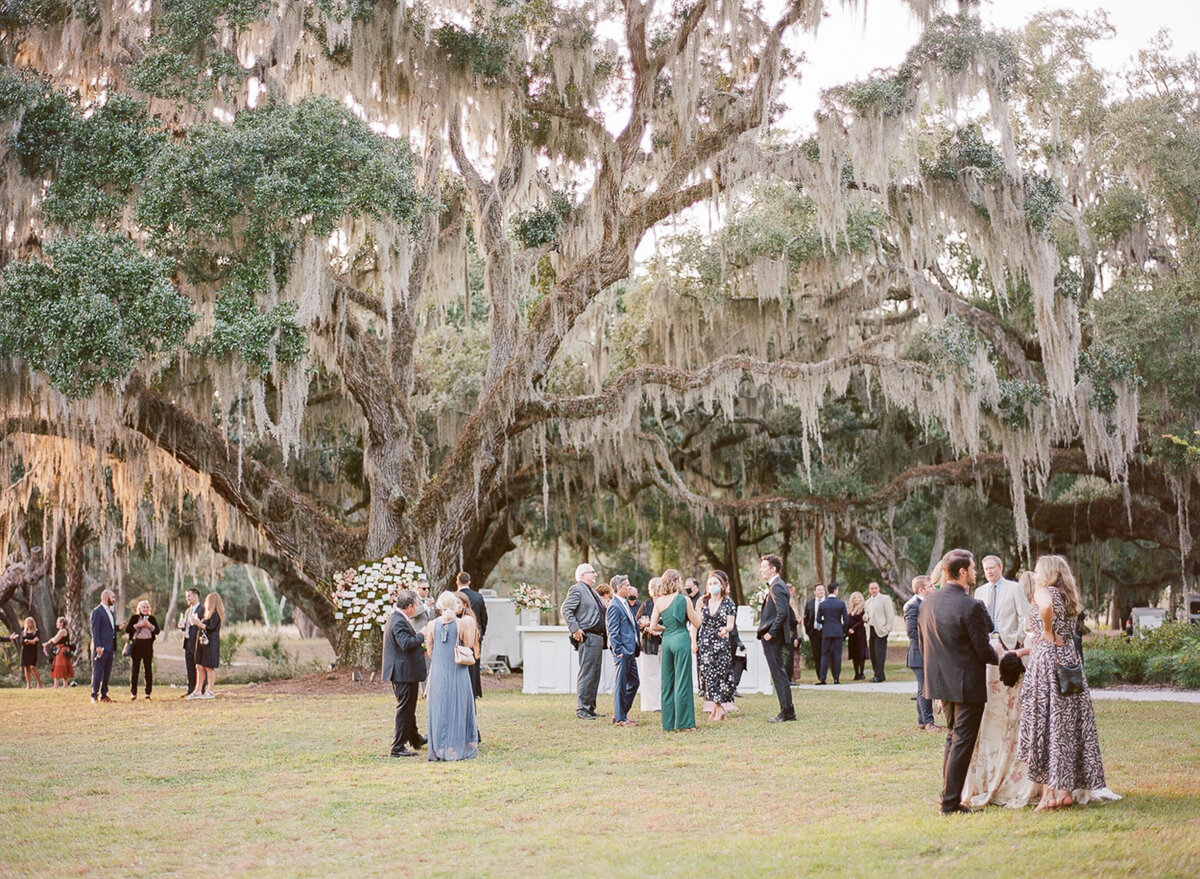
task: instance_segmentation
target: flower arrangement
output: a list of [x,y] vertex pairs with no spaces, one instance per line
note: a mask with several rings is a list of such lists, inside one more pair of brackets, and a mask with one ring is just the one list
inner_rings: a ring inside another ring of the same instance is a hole
[[420,564],[404,556],[390,556],[380,560],[363,564],[336,574],[333,579],[333,596],[336,610],[335,619],[342,620],[354,639],[360,638],[363,632],[385,625],[390,615],[397,594],[403,589],[411,588],[425,574]]
[[748,602],[749,606],[755,610],[756,614],[761,614],[763,604],[770,594],[770,587],[765,585],[749,597]]
[[526,610],[533,610],[541,612],[550,611],[553,607],[551,599],[543,590],[528,583],[524,582],[517,584],[511,595],[515,610],[518,614]]

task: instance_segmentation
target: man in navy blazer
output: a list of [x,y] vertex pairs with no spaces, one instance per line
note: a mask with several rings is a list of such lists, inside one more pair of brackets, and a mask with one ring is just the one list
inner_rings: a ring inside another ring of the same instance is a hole
[[639,633],[631,601],[637,600],[637,591],[626,575],[615,575],[610,582],[615,594],[606,612],[606,624],[610,649],[614,659],[615,677],[613,723],[624,726],[637,725],[627,716],[640,684],[636,659],[640,651]]
[[840,684],[840,676],[842,657],[842,644],[845,637],[845,629],[849,624],[849,615],[845,604],[838,596],[839,585],[835,582],[830,582],[826,588],[827,596],[821,603],[817,615],[822,635],[822,646],[818,685],[825,685],[828,671],[832,670],[834,684]]
[[918,728],[931,732],[940,731],[933,720],[932,701],[925,693],[924,682],[924,661],[919,644],[918,617],[922,602],[932,589],[929,576],[919,575],[911,581],[913,596],[904,606],[904,615],[909,643],[907,658],[907,666],[913,670],[917,682],[916,705],[918,720]]
[[417,750],[428,742],[419,733],[415,718],[415,713],[419,684],[427,678],[424,654],[425,639],[416,631],[412,621],[418,610],[416,592],[402,589],[397,596],[394,612],[389,619],[384,639],[382,679],[391,681],[396,701],[394,735],[390,753],[392,757],[417,757]]
[[110,589],[104,589],[101,596],[101,602],[91,613],[91,628],[93,655],[92,688],[91,702],[112,702],[108,695],[109,680],[111,673],[115,648],[117,627],[115,617],[115,594]]

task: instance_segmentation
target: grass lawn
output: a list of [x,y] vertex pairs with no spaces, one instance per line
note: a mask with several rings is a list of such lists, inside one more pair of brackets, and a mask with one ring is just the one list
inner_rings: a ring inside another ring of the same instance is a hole
[[340,694],[294,695],[269,685],[225,690],[215,702],[160,701],[91,706],[85,690],[0,691],[0,755],[5,791],[0,806],[0,875],[5,876],[590,876],[900,876],[916,869],[950,869],[962,875],[1194,877],[1200,869],[1200,705],[1096,702],[1108,784],[1126,797],[1119,803],[1046,814],[993,808],[982,814],[942,818],[936,813],[943,739],[916,731],[913,703],[907,697],[853,692],[851,687],[797,693],[798,724],[766,724],[778,708],[772,698],[751,696],[728,722],[689,734],[664,734],[651,714],[636,729],[574,719],[573,698],[492,691],[479,703],[484,744],[478,759],[450,765],[386,758],[391,729],[391,692],[368,684]]

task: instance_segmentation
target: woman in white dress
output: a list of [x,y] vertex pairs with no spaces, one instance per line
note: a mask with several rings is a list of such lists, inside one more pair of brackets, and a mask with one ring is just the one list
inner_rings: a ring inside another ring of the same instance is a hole
[[[987,665],[987,698],[976,745],[963,788],[962,801],[964,808],[981,809],[993,804],[1016,808],[1024,808],[1039,795],[1041,786],[1030,779],[1028,766],[1016,756],[1019,733],[1021,710],[1021,679],[1012,687],[1006,686],[1000,678],[998,665]],[[1028,597],[1032,592],[1032,575],[1027,572],[1021,576],[1020,584]],[[1018,645],[1002,645],[999,638],[994,636],[992,642],[998,657]]]
[[649,599],[639,609],[638,624],[642,632],[642,650],[637,660],[640,683],[639,687],[641,712],[661,711],[661,666],[658,652],[660,639],[647,631],[655,600],[660,595],[661,577],[653,577],[648,584]]

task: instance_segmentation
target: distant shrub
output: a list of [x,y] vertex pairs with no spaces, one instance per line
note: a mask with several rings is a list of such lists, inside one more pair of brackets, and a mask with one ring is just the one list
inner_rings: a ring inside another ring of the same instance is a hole
[[1119,676],[1119,669],[1111,650],[1085,650],[1084,657],[1085,674],[1090,687],[1103,688],[1116,680]]
[[230,629],[220,633],[219,642],[220,663],[224,666],[230,666],[236,653],[247,639],[246,635]]
[[1177,661],[1172,676],[1172,682],[1179,686],[1190,689],[1200,689],[1200,644],[1195,647],[1185,650],[1176,657]]
[[1144,679],[1146,683],[1157,684],[1170,684],[1178,665],[1178,656],[1170,654],[1158,654],[1146,657],[1144,664]]

